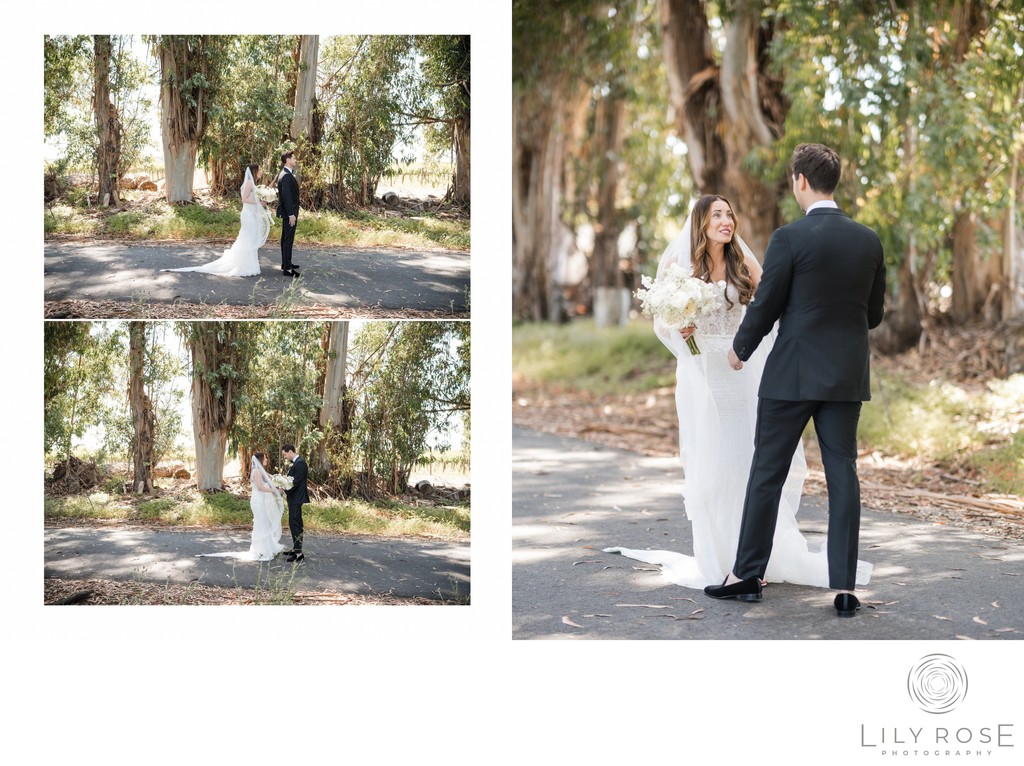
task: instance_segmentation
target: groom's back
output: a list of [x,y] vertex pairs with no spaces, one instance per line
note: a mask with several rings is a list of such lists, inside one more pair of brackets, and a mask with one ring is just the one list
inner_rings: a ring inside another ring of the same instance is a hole
[[794,400],[862,401],[870,399],[868,330],[881,322],[884,297],[884,260],[879,238],[872,230],[853,221],[836,208],[817,209],[776,232],[766,254],[766,268],[769,257],[787,258],[790,271],[788,295],[779,320],[779,335],[765,370],[760,393],[763,397]]

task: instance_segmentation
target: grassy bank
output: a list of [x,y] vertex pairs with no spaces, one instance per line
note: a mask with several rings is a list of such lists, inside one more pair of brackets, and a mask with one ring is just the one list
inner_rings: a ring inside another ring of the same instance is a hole
[[[142,499],[100,491],[87,494],[44,498],[45,521],[52,523],[70,519],[109,520],[188,526],[247,526],[253,522],[248,497],[228,493],[204,494],[191,488],[151,499]],[[360,534],[380,536],[423,536],[450,539],[466,539],[470,531],[470,509],[468,503],[449,506],[414,506],[395,501],[372,503],[354,500],[331,500],[305,505],[303,515],[305,527],[310,532]]]
[[[172,206],[163,201],[134,202],[128,197],[125,210],[109,211],[69,204],[55,204],[44,212],[44,235],[48,237],[65,236],[87,236],[99,238],[124,238],[136,240],[193,240],[200,239],[233,240],[238,232],[241,202],[229,203],[220,208],[201,205]],[[296,233],[296,246],[329,246],[336,247],[470,250],[470,220],[426,212],[407,217],[382,216],[359,210],[340,213],[330,211],[302,213]],[[269,239],[280,240],[281,222],[275,218]]]
[[[873,399],[864,405],[859,430],[860,448],[926,464],[935,464],[977,482],[980,490],[1024,496],[1024,429],[1020,428],[1024,398],[1024,375],[1019,374],[1003,380],[966,384],[944,378],[941,370],[931,374],[920,369],[911,357],[901,357],[873,365]],[[591,321],[579,321],[566,325],[519,325],[513,328],[513,373],[520,388],[547,388],[584,392],[595,396],[634,395],[675,384],[673,358],[652,333],[650,322],[639,320],[623,328],[596,328]]]

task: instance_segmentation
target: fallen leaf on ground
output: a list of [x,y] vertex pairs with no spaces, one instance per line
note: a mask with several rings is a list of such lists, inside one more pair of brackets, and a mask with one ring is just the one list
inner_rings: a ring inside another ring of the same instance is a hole
[[584,627],[574,622],[567,616],[563,616],[561,620],[562,623],[570,626],[578,628]]

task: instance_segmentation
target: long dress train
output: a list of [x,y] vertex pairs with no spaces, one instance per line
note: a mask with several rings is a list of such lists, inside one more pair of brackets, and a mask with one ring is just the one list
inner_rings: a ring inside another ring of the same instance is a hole
[[249,551],[241,551],[199,554],[202,557],[219,557],[250,561],[270,561],[285,548],[280,542],[282,535],[282,517],[284,513],[284,503],[280,492],[276,491],[266,473],[254,458],[250,478],[252,489],[250,505],[253,516],[253,526]]
[[255,186],[250,172],[247,168],[245,179],[240,191],[243,203],[240,218],[240,229],[235,241],[220,258],[201,266],[188,267],[160,270],[166,272],[199,272],[225,276],[246,277],[260,275],[259,256],[259,248],[263,246],[268,238],[272,222],[269,212],[260,204],[255,194]]

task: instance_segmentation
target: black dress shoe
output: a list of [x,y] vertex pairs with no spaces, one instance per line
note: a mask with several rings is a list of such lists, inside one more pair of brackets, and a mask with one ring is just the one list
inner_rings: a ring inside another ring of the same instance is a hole
[[857,597],[852,594],[846,593],[839,593],[834,600],[834,605],[837,612],[837,616],[842,617],[853,617],[857,611],[862,607]]
[[729,585],[724,584],[717,586],[706,586],[703,591],[712,598],[721,599],[737,598],[742,601],[755,602],[762,600],[762,589],[759,578],[755,576]]
[[300,275],[298,273],[290,270],[282,270],[282,274],[285,276],[289,277],[294,278],[298,277]]
[[286,558],[287,561],[292,562],[304,562],[304,554],[300,551],[296,552],[292,551]]

